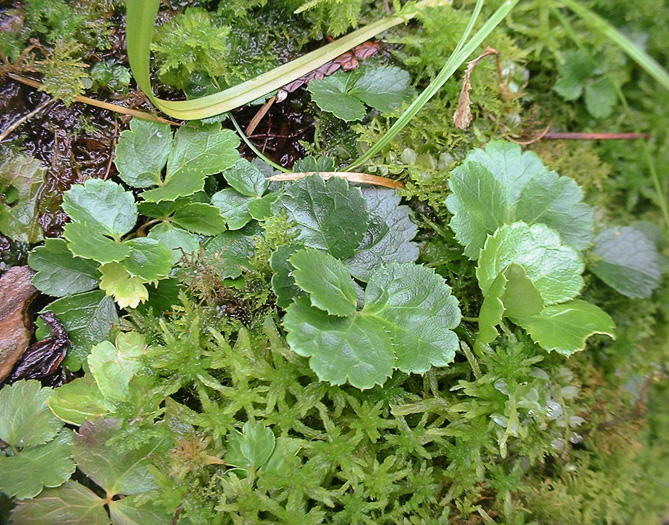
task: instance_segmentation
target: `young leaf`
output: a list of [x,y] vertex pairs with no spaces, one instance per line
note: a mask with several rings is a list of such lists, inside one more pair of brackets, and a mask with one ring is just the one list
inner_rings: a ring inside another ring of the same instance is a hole
[[280,194],[279,192],[272,192],[262,197],[257,197],[249,201],[248,206],[248,211],[252,218],[258,221],[263,221],[273,213],[271,212],[273,203],[279,198]]
[[100,233],[118,240],[135,226],[138,214],[137,208],[132,192],[124,191],[121,186],[111,181],[106,181],[99,179],[89,179],[84,185],[76,184],[64,193],[63,204],[64,211],[76,222],[86,226],[89,233]]
[[265,177],[258,168],[245,159],[240,159],[230,168],[223,173],[225,178],[232,188],[242,195],[249,197],[261,197],[267,189],[269,183]]
[[188,196],[203,189],[206,176],[223,171],[231,166],[240,158],[236,149],[239,144],[239,139],[233,131],[221,129],[219,123],[210,125],[193,127],[183,126],[176,133],[173,146],[167,162],[167,171],[165,179],[159,188],[148,190],[141,194],[145,201],[151,202],[170,201],[182,196]]
[[501,298],[505,309],[505,316],[510,317],[518,316],[521,317],[535,315],[541,312],[544,307],[544,302],[540,293],[528,277],[523,267],[516,264],[511,264],[505,273],[507,281],[504,292]]
[[131,275],[140,279],[144,282],[148,282],[157,280],[167,276],[172,266],[172,255],[168,247],[158,240],[144,237],[144,238],[139,237],[125,242],[131,249],[129,256],[120,263],[128,272]]
[[276,296],[276,302],[277,306],[284,308],[288,307],[296,296],[303,293],[301,289],[295,284],[295,280],[293,276],[293,267],[288,260],[296,251],[300,249],[299,245],[290,244],[281,246],[271,255],[270,263],[273,274],[271,281],[272,288]]
[[419,252],[418,245],[412,241],[417,232],[417,226],[412,222],[413,213],[409,207],[399,205],[401,199],[395,191],[389,189],[373,188],[366,188],[361,191],[367,202],[370,218],[368,228],[360,246],[356,251],[354,256],[347,260],[346,264],[354,277],[366,282],[379,267],[390,262],[413,262],[418,258]]
[[25,525],[44,525],[46,515],[50,523],[72,525],[78,524],[95,525],[109,525],[109,517],[104,508],[105,501],[97,496],[93,491],[74,481],[67,481],[60,488],[43,491],[40,495],[33,499],[20,502],[11,514],[14,523]]
[[649,297],[659,284],[661,279],[661,271],[659,265],[659,255],[653,242],[647,238],[645,234],[632,227],[614,227],[601,232],[595,239],[593,252],[596,258],[589,266],[590,270],[607,284],[623,295],[633,298],[644,298]]
[[366,200],[358,188],[349,188],[347,181],[336,177],[325,181],[318,175],[304,178],[290,185],[272,207],[275,214],[283,210],[296,225],[293,230],[297,235],[297,240],[306,246],[326,250],[336,258],[345,259],[351,257],[362,241],[366,231],[369,219]]
[[262,422],[258,422],[252,425],[248,420],[244,425],[241,433],[237,432],[229,434],[227,446],[228,450],[225,456],[226,463],[244,469],[250,468],[257,469],[263,466],[269,459],[275,447],[275,437],[271,429],[267,428]]
[[39,212],[38,200],[43,183],[46,169],[39,161],[33,158],[20,155],[13,158],[0,165],[0,195],[6,194],[12,189],[16,191],[17,200],[9,205],[6,197],[0,201],[0,231],[6,236],[18,241],[26,243],[37,243],[43,239],[43,233],[37,218]]
[[141,278],[132,276],[121,263],[113,262],[101,266],[100,269],[102,276],[100,282],[100,289],[106,292],[108,295],[113,296],[117,304],[122,308],[136,308],[139,303],[148,299],[148,291],[144,285],[144,281]]
[[583,286],[582,274],[584,267],[579,255],[573,248],[563,245],[557,232],[541,224],[528,225],[522,222],[518,222],[511,225],[504,225],[492,236],[488,238],[482,251],[476,273],[483,295],[487,296],[490,287],[499,274],[506,271],[512,264],[521,265],[529,279],[539,292],[545,304],[550,305],[566,301],[576,296]]
[[497,276],[490,286],[479,311],[479,334],[475,342],[488,344],[494,341],[498,334],[496,328],[501,322],[505,311],[505,307],[502,298],[506,290],[507,280],[504,271]]
[[212,195],[211,203],[219,209],[220,213],[230,230],[236,230],[240,229],[250,222],[252,218],[248,208],[253,199],[243,195],[231,188],[226,188]]
[[148,238],[158,240],[169,249],[171,254],[171,265],[175,264],[182,258],[184,254],[189,254],[197,252],[200,245],[197,236],[180,228],[177,228],[168,223],[160,223],[153,227],[148,234]]
[[365,104],[383,112],[390,111],[399,107],[410,96],[408,72],[393,66],[376,66],[372,67],[363,67],[353,72],[338,72],[333,75],[319,79],[315,79],[308,85],[308,89],[312,94],[312,98],[321,109],[332,113],[339,118],[347,121],[360,120],[366,115]]
[[453,360],[457,344],[457,336],[450,330],[459,324],[460,314],[456,299],[450,295],[450,288],[432,271],[424,267],[403,263],[393,263],[378,270],[371,278],[365,292],[365,306],[348,317],[336,317],[310,305],[309,297],[299,297],[287,308],[284,322],[290,346],[296,353],[311,358],[309,364],[321,379],[337,385],[348,382],[361,389],[370,388],[377,384],[383,384],[395,367],[405,372],[424,373],[431,366],[444,366]]
[[172,133],[169,125],[135,118],[131,120],[129,130],[123,131],[120,135],[115,154],[115,164],[118,169],[120,178],[127,184],[136,188],[144,188],[161,184],[161,173],[166,164],[168,156],[172,147]]
[[104,399],[94,380],[92,379],[90,373],[67,383],[56,389],[47,402],[50,409],[58,418],[67,423],[78,426],[82,424],[84,420],[92,420],[105,415],[108,412],[104,405]]
[[73,256],[64,239],[46,239],[44,245],[35,248],[30,254],[28,260],[30,267],[37,271],[33,279],[33,285],[45,294],[57,297],[74,294],[91,290],[98,286],[99,278],[98,263]]
[[0,391],[0,440],[5,442],[15,447],[23,447],[41,445],[51,440],[59,433],[63,426],[63,422],[57,419],[51,412],[46,403],[53,391],[50,387],[42,388],[40,383],[35,380],[20,380],[11,385],[4,386]]
[[71,458],[70,447],[72,431],[64,428],[53,440],[43,445],[27,448],[16,455],[8,457],[0,454],[0,491],[11,497],[15,497],[20,500],[35,497],[46,487],[58,487],[68,480],[77,467]]
[[592,240],[593,215],[591,209],[581,201],[583,196],[581,188],[573,180],[548,171],[537,156],[531,152],[522,153],[519,146],[510,142],[494,141],[488,144],[485,150],[477,149],[470,152],[461,166],[454,170],[449,180],[449,186],[452,192],[445,203],[453,215],[450,225],[456,234],[456,238],[465,248],[465,254],[471,259],[477,259],[488,234],[493,234],[501,225],[521,221],[528,224],[543,223],[559,232],[563,242],[579,250],[585,249]]
[[129,383],[132,378],[143,366],[139,359],[145,352],[146,346],[143,335],[135,332],[121,333],[116,337],[115,345],[107,341],[98,344],[92,348],[88,360],[89,367],[101,393],[104,397],[117,401],[121,401],[127,397]]
[[158,509],[151,501],[147,502],[145,497],[132,495],[122,499],[111,501],[108,505],[113,525],[163,525],[170,522],[174,516],[167,516],[162,509]]
[[189,203],[176,210],[173,217],[172,222],[177,225],[186,230],[208,236],[213,236],[225,231],[225,223],[218,208],[209,204],[203,203]]
[[122,494],[128,495],[141,493],[157,488],[153,476],[147,468],[148,464],[147,457],[156,446],[145,445],[137,449],[128,450],[109,443],[119,429],[119,421],[115,419],[97,419],[93,421],[84,421],[74,436],[71,448],[73,456],[80,470],[111,495]]
[[63,297],[47,305],[41,312],[51,311],[63,322],[73,345],[67,354],[68,365],[75,371],[84,359],[85,360],[92,346],[107,339],[113,326],[119,322],[114,302],[100,290],[94,290],[86,293]]
[[356,290],[351,275],[344,264],[325,252],[311,248],[298,251],[292,255],[289,262],[294,268],[293,276],[298,286],[309,294],[312,305],[326,311],[331,315],[347,317],[356,311]]
[[573,300],[565,303],[546,307],[542,312],[536,315],[527,317],[509,317],[512,321],[527,330],[532,339],[545,349],[568,356],[584,348],[587,338],[594,334],[605,334],[615,338],[615,324],[609,315],[604,311],[596,306],[581,300]]

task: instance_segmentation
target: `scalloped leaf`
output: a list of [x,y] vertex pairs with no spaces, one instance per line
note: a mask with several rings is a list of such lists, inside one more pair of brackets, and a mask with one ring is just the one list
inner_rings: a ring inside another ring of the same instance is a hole
[[84,420],[92,420],[98,417],[102,417],[107,413],[107,409],[104,404],[104,398],[90,374],[87,374],[82,377],[77,378],[70,382],[63,385],[55,390],[52,396],[48,399],[47,403],[54,415],[63,421],[70,424],[78,426],[82,424]]
[[135,308],[142,302],[148,299],[148,291],[144,285],[144,281],[141,278],[132,276],[121,263],[113,262],[99,267],[102,275],[100,282],[100,289],[106,292],[108,296],[113,296],[116,303],[122,308],[130,307]]
[[[43,232],[38,220],[40,191],[43,186],[46,168],[36,159],[22,155],[18,155],[0,164],[0,194],[4,195],[0,202],[0,230],[5,236],[24,243],[37,243],[43,239]],[[16,191],[16,201],[9,204],[7,194],[11,188]]]
[[233,166],[226,170],[223,174],[227,182],[240,194],[249,197],[261,197],[268,188],[269,182],[256,166],[245,159],[239,159]]
[[173,223],[188,231],[208,236],[213,236],[225,231],[225,222],[218,207],[205,203],[196,202],[187,204],[177,209],[174,214],[172,220]]
[[117,401],[121,401],[127,397],[129,390],[129,383],[133,376],[143,367],[143,363],[138,359],[147,351],[144,336],[136,332],[121,333],[116,337],[115,344],[105,341],[94,346],[88,358],[89,368],[98,386],[100,393],[106,398]]
[[63,236],[68,242],[68,248],[73,255],[87,259],[91,259],[100,263],[110,263],[122,261],[130,254],[131,250],[129,246],[116,240],[111,239],[89,225],[85,223],[75,222],[64,225]]
[[575,181],[547,170],[537,155],[532,152],[522,152],[519,146],[510,142],[492,141],[484,149],[471,150],[462,165],[452,172],[449,182],[451,193],[445,202],[453,217],[450,224],[456,235],[456,239],[465,247],[465,254],[471,259],[477,259],[487,237],[503,225],[521,221],[530,224],[544,224],[559,232],[564,243],[580,250],[587,249],[593,238],[593,213],[589,206],[582,202],[583,192]]
[[130,121],[130,129],[122,132],[119,138],[115,153],[115,164],[119,172],[119,177],[127,184],[136,188],[144,188],[161,184],[161,172],[165,166],[172,147],[172,134],[170,125],[135,118]]
[[226,464],[245,469],[250,468],[257,469],[263,466],[270,458],[274,450],[276,441],[274,433],[261,422],[256,422],[254,425],[247,421],[243,427],[242,432],[233,432],[228,435],[227,450],[225,457]]
[[148,238],[157,240],[167,247],[171,254],[171,264],[174,265],[182,258],[184,254],[191,254],[198,251],[200,244],[197,236],[180,228],[177,228],[170,224],[163,222],[153,227],[148,234]]
[[253,199],[243,195],[231,188],[226,188],[217,192],[212,196],[211,203],[217,208],[226,223],[229,230],[237,230],[242,228],[253,219],[249,210],[249,206]]
[[158,280],[167,276],[172,266],[172,254],[167,246],[161,242],[152,238],[140,237],[123,242],[129,246],[131,250],[128,256],[121,263],[131,276],[139,278],[144,282],[148,282]]

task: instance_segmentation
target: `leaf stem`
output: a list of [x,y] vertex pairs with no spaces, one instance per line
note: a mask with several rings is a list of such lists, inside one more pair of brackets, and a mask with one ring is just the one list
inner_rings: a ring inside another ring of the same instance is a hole
[[260,158],[265,162],[274,168],[280,171],[285,173],[289,173],[289,170],[278,164],[273,161],[266,156],[254,145],[244,132],[232,114],[230,113],[228,116],[240,137],[253,152]]

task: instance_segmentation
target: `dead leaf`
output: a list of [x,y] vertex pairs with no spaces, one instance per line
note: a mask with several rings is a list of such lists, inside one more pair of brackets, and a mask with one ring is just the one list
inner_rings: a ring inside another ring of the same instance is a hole
[[458,105],[454,117],[454,123],[456,127],[463,130],[468,128],[474,118],[471,111],[471,105],[470,92],[472,87],[470,78],[473,71],[477,64],[486,56],[493,55],[497,56],[499,61],[499,53],[495,48],[488,47],[483,54],[468,63],[463,80],[463,84],[459,98]]

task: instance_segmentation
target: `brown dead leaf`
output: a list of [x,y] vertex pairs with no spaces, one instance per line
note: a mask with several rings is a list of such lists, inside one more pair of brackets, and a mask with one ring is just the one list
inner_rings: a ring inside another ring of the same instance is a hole
[[458,105],[454,117],[454,123],[456,127],[463,130],[468,128],[474,118],[471,111],[471,105],[470,92],[472,87],[470,78],[473,71],[477,64],[484,58],[490,55],[494,55],[499,58],[499,53],[495,48],[488,47],[480,56],[469,62],[464,75],[463,84],[459,98]]

